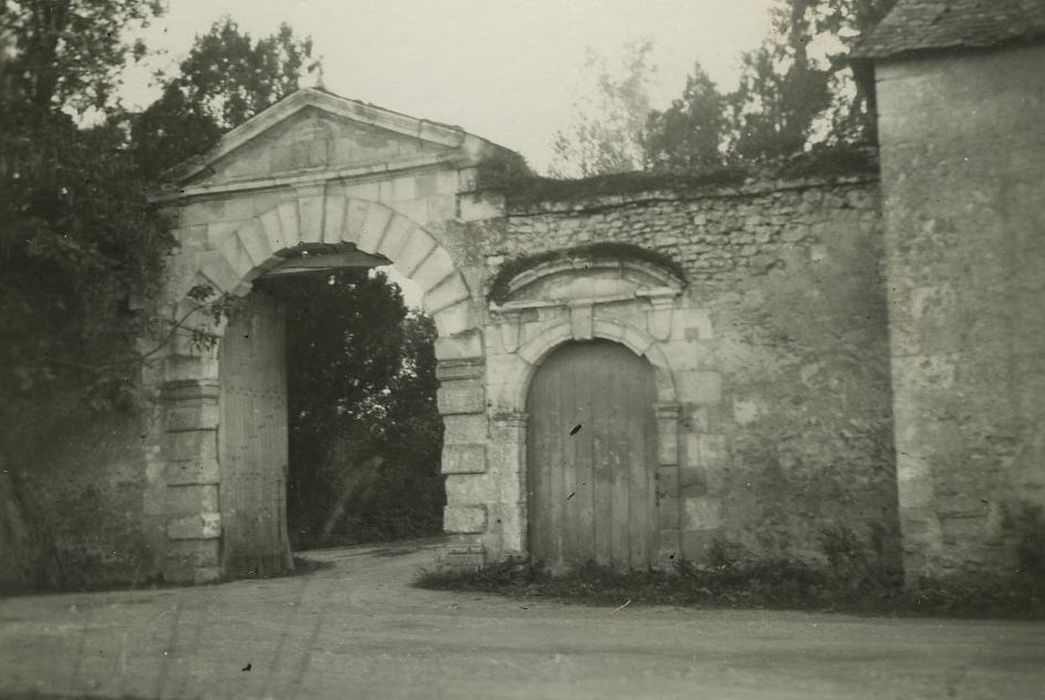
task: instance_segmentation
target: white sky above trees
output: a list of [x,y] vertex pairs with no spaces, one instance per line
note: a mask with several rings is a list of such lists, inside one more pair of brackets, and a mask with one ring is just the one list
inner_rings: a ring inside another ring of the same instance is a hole
[[756,46],[769,31],[768,10],[774,0],[169,0],[169,12],[142,33],[150,50],[166,52],[128,70],[123,95],[128,107],[144,107],[158,96],[158,89],[149,86],[151,73],[158,68],[173,68],[190,49],[195,35],[205,33],[213,21],[226,13],[255,38],[270,34],[285,20],[299,37],[312,36],[315,55],[323,59],[325,87],[333,92],[419,117],[453,124],[522,153],[536,170],[544,172],[552,158],[551,143],[555,131],[569,126],[573,99],[578,92],[590,88],[595,77],[584,66],[587,47],[614,61],[627,43],[649,39],[653,42],[652,63],[658,68],[650,92],[654,108],[663,108],[680,94],[694,61],[698,61],[723,91],[733,89],[739,76],[739,53]]

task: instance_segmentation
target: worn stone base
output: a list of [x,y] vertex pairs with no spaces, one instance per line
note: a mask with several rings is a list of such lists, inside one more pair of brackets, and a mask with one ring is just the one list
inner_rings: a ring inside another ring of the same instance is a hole
[[221,577],[219,554],[219,539],[174,540],[168,544],[163,573],[164,580],[169,583],[188,584],[196,585],[218,581]]
[[439,571],[446,572],[473,572],[479,570],[486,562],[485,549],[481,543],[454,543],[446,545],[437,552],[436,559],[436,566]]

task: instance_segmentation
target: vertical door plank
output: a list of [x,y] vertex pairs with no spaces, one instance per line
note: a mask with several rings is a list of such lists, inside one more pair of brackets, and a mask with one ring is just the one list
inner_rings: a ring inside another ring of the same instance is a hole
[[[594,508],[593,525],[595,536],[595,559],[600,565],[611,566],[614,560],[613,543],[613,529],[614,512],[613,483],[614,457],[617,447],[617,438],[612,429],[607,430],[603,427],[611,420],[618,400],[616,381],[601,382],[592,396],[592,424],[586,428],[591,432],[592,446],[592,468]],[[592,346],[592,364],[605,368],[605,360],[596,356],[597,350]]]
[[645,387],[644,376],[629,375],[629,383],[631,387],[631,400],[629,404],[629,424],[627,428],[629,436],[627,448],[629,491],[629,533],[630,555],[629,567],[634,568],[644,567],[648,562],[648,549],[647,545],[649,518],[647,496],[650,488],[648,484],[650,469],[646,462],[646,414],[648,410],[646,406],[650,400],[643,390]]
[[550,447],[549,472],[549,492],[546,504],[550,517],[548,523],[548,536],[550,545],[548,555],[548,563],[556,568],[562,566],[562,531],[563,523],[561,503],[562,479],[565,458],[560,432],[555,428],[567,419],[564,415],[565,405],[565,390],[560,380],[562,372],[556,370],[561,363],[561,359],[556,357],[556,364],[546,379],[548,385],[549,402],[552,408],[551,419],[548,426]]
[[618,569],[630,568],[630,512],[629,443],[632,438],[630,427],[633,417],[633,385],[631,381],[632,368],[622,361],[622,352],[629,352],[622,347],[617,346],[612,349],[604,348],[604,368],[616,376],[609,384],[612,388],[610,410],[607,415],[608,431],[613,435],[613,448],[611,457],[612,529],[612,565]]
[[574,446],[576,471],[573,497],[569,502],[575,513],[576,531],[576,559],[580,561],[597,560],[595,545],[596,533],[593,496],[594,492],[592,471],[594,455],[595,426],[598,425],[599,391],[596,381],[597,374],[590,354],[578,354],[584,369],[576,374],[584,379],[577,386],[574,398],[577,408],[576,422],[566,429],[571,432],[579,424],[580,430],[570,438]]

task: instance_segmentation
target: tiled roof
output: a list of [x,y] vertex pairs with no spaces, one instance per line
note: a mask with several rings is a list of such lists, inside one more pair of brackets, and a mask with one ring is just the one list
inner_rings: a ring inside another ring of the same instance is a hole
[[859,41],[852,54],[853,58],[884,58],[917,51],[965,47],[984,48],[1012,42],[1045,39],[1045,0],[899,0],[896,6],[872,31]]

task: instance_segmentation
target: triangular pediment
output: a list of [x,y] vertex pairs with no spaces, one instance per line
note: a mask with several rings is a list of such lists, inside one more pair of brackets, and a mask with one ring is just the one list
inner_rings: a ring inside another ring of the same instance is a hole
[[481,141],[458,128],[408,116],[308,87],[282,100],[224,136],[211,151],[172,170],[169,181],[179,184],[210,185],[277,178],[324,171],[336,172],[385,166],[397,166],[458,159]]

